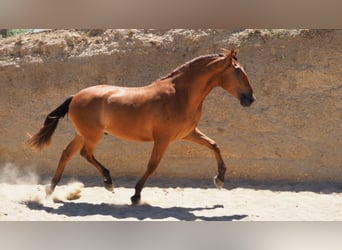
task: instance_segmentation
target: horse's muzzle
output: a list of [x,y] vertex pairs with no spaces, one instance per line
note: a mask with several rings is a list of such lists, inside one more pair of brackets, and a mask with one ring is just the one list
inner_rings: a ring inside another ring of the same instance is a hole
[[252,94],[249,95],[243,94],[240,97],[240,104],[245,107],[249,107],[256,99],[254,95]]

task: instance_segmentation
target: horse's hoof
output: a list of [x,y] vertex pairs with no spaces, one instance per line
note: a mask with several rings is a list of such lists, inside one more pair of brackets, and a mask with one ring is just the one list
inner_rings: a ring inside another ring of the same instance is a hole
[[214,183],[218,189],[222,189],[224,185],[224,181],[220,180],[218,176],[215,176],[214,179]]
[[138,196],[139,195],[135,195],[131,197],[131,198],[132,205],[138,205],[140,203],[140,199],[141,199],[140,195]]
[[106,189],[111,192],[114,192],[114,185],[113,184],[109,184],[105,183],[104,185],[105,189]]
[[46,197],[49,197],[53,192],[54,191],[52,187],[50,186],[52,185],[48,185],[48,187],[47,185],[45,189],[46,195]]

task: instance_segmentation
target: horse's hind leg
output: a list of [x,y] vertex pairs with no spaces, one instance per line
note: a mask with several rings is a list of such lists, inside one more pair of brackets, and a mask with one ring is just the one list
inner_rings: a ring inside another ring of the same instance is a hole
[[215,141],[211,139],[203,133],[197,128],[195,128],[188,136],[183,139],[193,142],[197,144],[203,145],[207,147],[213,151],[215,155],[217,161],[218,167],[218,175],[214,177],[214,182],[217,188],[222,188],[224,184],[224,178],[226,170],[226,167],[221,155],[220,150],[218,146]]
[[46,187],[46,193],[48,197],[54,190],[56,186],[60,180],[65,167],[67,163],[75,154],[77,152],[81,149],[82,146],[84,141],[82,136],[76,134],[74,138],[63,151],[57,168],[54,176],[51,182],[51,185]]
[[109,170],[103,166],[100,162],[97,161],[93,154],[96,145],[95,143],[85,142],[85,143],[82,149],[81,150],[81,155],[85,158],[100,172],[104,179],[104,185],[106,189],[112,192],[113,192],[114,188],[114,186],[111,179]]

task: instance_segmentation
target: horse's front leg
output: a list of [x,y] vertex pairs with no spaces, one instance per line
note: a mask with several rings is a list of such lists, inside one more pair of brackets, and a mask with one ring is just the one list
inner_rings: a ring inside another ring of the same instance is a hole
[[206,146],[214,152],[217,161],[218,167],[218,175],[214,177],[214,182],[217,188],[221,189],[223,187],[224,183],[224,178],[226,170],[226,167],[221,155],[220,150],[218,146],[215,141],[210,138],[203,133],[197,128],[195,128],[189,135],[182,139],[187,140],[193,142],[197,144]]
[[141,192],[147,179],[156,169],[169,144],[169,140],[156,140],[154,144],[154,145],[150,159],[146,171],[139,181],[137,183],[135,187],[135,194],[131,197],[131,201],[133,205],[134,205],[139,203],[141,198]]

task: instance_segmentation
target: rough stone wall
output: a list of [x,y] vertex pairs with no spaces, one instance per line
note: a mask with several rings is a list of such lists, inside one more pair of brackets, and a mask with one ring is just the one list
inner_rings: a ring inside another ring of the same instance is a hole
[[[0,39],[0,164],[13,163],[22,168],[29,168],[43,174],[53,174],[63,149],[73,137],[74,132],[71,122],[66,119],[61,120],[54,136],[50,147],[39,153],[32,152],[22,145],[27,133],[36,133],[42,125],[46,115],[68,96],[88,86],[105,83],[126,86],[143,86],[168,73],[181,64],[200,55],[220,52],[220,48],[230,48],[237,44],[240,48],[239,61],[244,65],[254,89],[257,100],[250,108],[243,108],[237,100],[220,88],[215,89],[206,99],[199,128],[217,142],[228,167],[229,178],[262,180],[315,181],[342,181],[342,30],[281,31],[249,30],[238,31],[216,30],[108,30],[93,38],[76,31],[55,31],[4,39]],[[216,162],[212,153],[205,148],[182,141],[171,144],[157,171],[156,175],[172,177],[210,178],[216,173]],[[105,135],[96,152],[97,159],[110,169],[114,178],[125,175],[134,176],[141,175],[146,167],[152,144],[123,141]],[[75,175],[98,175],[97,171],[78,154],[71,160],[64,173]]]

